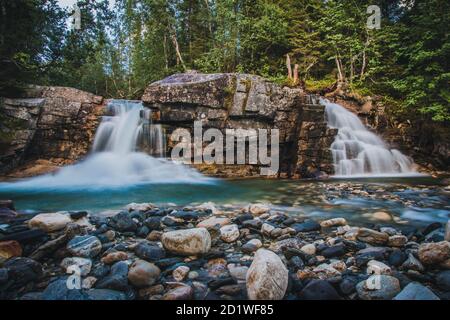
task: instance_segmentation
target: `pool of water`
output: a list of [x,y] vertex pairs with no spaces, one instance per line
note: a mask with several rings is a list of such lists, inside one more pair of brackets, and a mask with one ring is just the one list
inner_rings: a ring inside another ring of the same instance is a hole
[[394,218],[394,223],[415,223],[446,222],[450,215],[450,190],[442,180],[426,177],[414,177],[412,178],[370,178],[346,180],[338,179],[315,181],[249,179],[241,180],[224,180],[214,179],[203,183],[145,184],[124,187],[76,188],[47,187],[43,185],[38,188],[15,187],[13,183],[0,183],[0,199],[12,199],[19,211],[30,211],[43,212],[69,210],[88,210],[95,213],[111,209],[119,209],[132,202],[150,202],[163,205],[170,203],[181,206],[212,201],[219,205],[227,204],[240,205],[256,202],[271,203],[275,208],[292,214],[323,218],[343,216],[349,220],[374,221],[373,213],[379,211],[389,212]]

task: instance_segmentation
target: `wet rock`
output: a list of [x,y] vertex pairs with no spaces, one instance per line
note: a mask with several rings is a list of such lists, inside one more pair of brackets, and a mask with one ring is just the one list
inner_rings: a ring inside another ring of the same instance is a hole
[[291,225],[291,229],[292,228],[297,232],[306,232],[319,231],[321,228],[320,224],[313,220],[305,220],[304,222],[300,223],[296,223]]
[[0,268],[0,286],[4,284],[8,281],[8,270],[5,268]]
[[381,211],[373,213],[372,217],[377,220],[378,220],[382,221],[387,222],[392,220],[392,216],[388,213],[386,212]]
[[235,241],[239,238],[240,235],[238,227],[236,224],[232,224],[230,225],[226,225],[220,228],[220,236],[221,238],[224,242],[231,243]]
[[368,243],[372,245],[383,245],[387,243],[389,239],[389,235],[385,233],[379,232],[371,229],[365,228],[360,228],[358,231],[357,236],[356,236],[358,240]]
[[122,292],[113,290],[105,289],[91,289],[86,292],[86,294],[88,298],[88,300],[102,300],[100,301],[109,300],[107,301],[116,300],[127,300],[127,296]]
[[128,279],[130,283],[137,287],[145,287],[153,285],[159,278],[161,273],[159,268],[155,264],[142,260],[136,260],[131,266],[128,275]]
[[246,284],[248,297],[252,300],[278,300],[282,299],[286,291],[288,283],[288,271],[279,257],[274,252],[260,248],[256,253],[253,261],[247,273],[246,280]]
[[295,271],[299,269],[303,269],[304,265],[304,262],[301,257],[297,256],[294,256],[289,259],[289,266],[291,266],[294,270]]
[[360,299],[365,300],[389,300],[396,296],[401,290],[400,283],[398,279],[392,276],[386,275],[372,275],[366,280],[359,282],[356,287],[357,292]]
[[96,288],[101,289],[109,289],[121,291],[126,291],[129,289],[128,282],[128,264],[123,261],[119,261],[112,266],[109,275],[102,279],[97,282]]
[[308,300],[340,300],[342,299],[335,289],[328,281],[324,280],[312,280],[302,290],[299,295],[301,299]]
[[186,277],[188,274],[190,270],[190,268],[186,266],[179,266],[173,271],[172,275],[175,280],[179,282],[183,281]]
[[211,247],[211,238],[209,233],[206,228],[195,228],[191,229],[181,230],[167,232],[162,235],[161,241],[165,249],[173,253],[183,255],[195,255],[207,253]]
[[91,276],[84,278],[81,285],[82,289],[91,289],[97,281],[98,279],[92,276]]
[[92,266],[92,262],[90,259],[78,257],[68,257],[63,259],[60,265],[66,272],[67,273],[73,273],[74,270],[79,270],[81,276],[85,276],[89,274],[91,270]]
[[398,249],[394,249],[389,256],[389,264],[390,264],[396,267],[401,266],[406,259],[407,259],[407,255],[402,251]]
[[393,300],[440,300],[430,289],[417,282],[412,282],[407,285],[402,291],[393,298]]
[[197,224],[196,228],[205,228],[209,230],[212,229],[217,226],[222,227],[231,223],[230,219],[228,218],[214,217],[210,217],[210,218],[203,220]]
[[344,245],[334,245],[336,246],[329,247],[320,252],[321,255],[327,258],[337,257],[341,257],[342,256],[346,253],[346,249]]
[[87,300],[88,298],[86,294],[79,288],[78,289],[72,288],[68,285],[67,278],[62,278],[64,279],[59,279],[54,281],[50,283],[44,291],[41,296],[42,300]]
[[403,247],[408,241],[407,237],[402,235],[392,235],[394,236],[390,236],[388,240],[388,246],[393,247]]
[[68,242],[66,247],[69,252],[74,256],[82,257],[87,258],[92,258],[96,256],[101,252],[102,248],[102,244],[98,238],[94,236],[88,235],[83,236],[76,236]]
[[232,264],[228,264],[227,267],[232,278],[238,282],[244,282],[246,281],[246,277],[249,269],[249,267]]
[[239,224],[243,224],[244,221],[251,220],[253,219],[253,216],[249,213],[244,213],[239,215],[234,219],[235,223]]
[[254,216],[259,216],[263,214],[267,213],[270,211],[270,207],[266,205],[260,204],[253,204],[249,206],[249,212]]
[[21,257],[15,257],[8,260],[3,264],[3,268],[8,269],[8,278],[13,281],[15,287],[19,287],[40,279],[43,275],[43,269],[41,264],[29,258]]
[[368,247],[370,248],[363,249],[357,252],[357,255],[355,256],[356,262],[356,266],[358,267],[362,267],[367,264],[370,260],[374,260],[383,261],[388,252],[386,248],[382,247]]
[[154,204],[150,203],[130,203],[124,208],[128,211],[141,211],[143,212],[151,210],[157,207]]
[[254,252],[260,248],[261,246],[262,248],[262,242],[258,239],[253,239],[245,243],[241,248],[241,250],[246,253],[250,253]]
[[274,226],[268,223],[263,223],[261,227],[261,233],[266,236],[270,236],[271,232],[276,228]]
[[0,241],[0,263],[1,263],[13,257],[20,257],[22,254],[22,248],[18,241],[11,240],[9,241]]
[[445,270],[447,271],[442,271],[437,274],[435,279],[437,286],[443,290],[448,291],[450,291],[450,270]]
[[421,272],[422,272],[426,269],[424,267],[420,261],[416,259],[412,253],[409,253],[408,258],[402,265],[402,269],[407,270],[413,270]]
[[126,252],[118,251],[116,252],[112,252],[103,257],[102,256],[101,262],[105,264],[112,264],[116,262],[126,260],[128,259],[128,255]]
[[165,258],[166,254],[164,249],[155,244],[154,244],[147,242],[141,242],[136,246],[134,250],[136,255],[140,258],[149,261],[156,261]]
[[392,272],[391,268],[385,264],[379,261],[375,260],[372,260],[367,263],[367,274],[371,274],[382,275],[380,274],[386,275],[390,275]]
[[148,230],[160,230],[161,228],[161,222],[162,218],[157,216],[153,217],[151,217],[147,218],[144,222],[144,225],[150,229]]
[[123,232],[132,232],[136,231],[138,227],[137,223],[133,220],[128,212],[124,211],[123,211],[112,217],[108,223],[111,227],[118,231]]
[[170,290],[162,297],[162,300],[191,300],[194,293],[194,291],[192,287],[187,285],[183,285]]
[[31,229],[40,229],[46,232],[52,232],[57,231],[63,229],[72,221],[68,215],[59,213],[45,213],[43,214],[39,214],[34,217],[30,220],[29,220],[28,224]]
[[446,241],[450,241],[450,220],[448,220],[446,226],[444,240]]
[[446,241],[442,241],[437,243],[425,243],[420,245],[418,251],[418,255],[421,262],[427,265],[439,264],[445,261],[450,258],[450,242]]
[[247,228],[255,230],[259,230],[263,224],[261,220],[257,219],[253,219],[249,220],[245,220],[242,224],[244,228]]
[[328,228],[338,226],[342,226],[347,225],[347,221],[343,218],[334,218],[332,219],[326,220],[321,222],[320,224],[322,228]]

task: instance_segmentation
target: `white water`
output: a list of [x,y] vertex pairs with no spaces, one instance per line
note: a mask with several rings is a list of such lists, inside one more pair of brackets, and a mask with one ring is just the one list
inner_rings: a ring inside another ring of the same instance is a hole
[[335,175],[347,177],[350,176],[387,176],[410,175],[416,175],[417,173],[413,168],[413,161],[396,149],[389,149],[385,142],[375,134],[368,130],[357,116],[340,105],[321,98],[320,103],[325,105],[327,121],[329,127],[338,129],[338,133],[331,147],[334,163]]
[[[192,169],[181,164],[177,164],[165,159],[161,158],[165,153],[164,135],[161,125],[152,125],[151,120],[151,111],[144,108],[141,102],[136,101],[114,100],[107,107],[108,116],[104,116],[96,132],[91,154],[84,160],[72,165],[61,168],[54,174],[49,174],[12,183],[4,183],[3,187],[18,189],[36,188],[40,189],[51,188],[80,188],[84,189],[126,186],[147,183],[203,183],[211,180]],[[148,154],[158,155],[159,159]]]

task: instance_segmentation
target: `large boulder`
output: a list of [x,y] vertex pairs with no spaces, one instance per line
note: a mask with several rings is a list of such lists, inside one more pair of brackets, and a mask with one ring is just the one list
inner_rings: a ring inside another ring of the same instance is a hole
[[254,300],[279,300],[284,297],[288,283],[288,271],[287,269],[279,257],[272,251],[260,248],[256,253],[246,276],[246,283],[248,298]]
[[162,235],[161,241],[165,249],[173,253],[183,255],[192,255],[205,254],[210,250],[211,246],[211,237],[209,233],[206,228],[191,228],[193,229],[180,230],[167,232]]

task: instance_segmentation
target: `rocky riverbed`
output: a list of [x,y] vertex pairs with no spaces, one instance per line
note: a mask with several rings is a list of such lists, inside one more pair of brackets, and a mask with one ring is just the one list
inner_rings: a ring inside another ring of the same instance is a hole
[[324,220],[289,215],[269,205],[255,204],[244,206],[220,206],[209,203],[189,207],[167,206],[159,208],[149,203],[127,205],[123,210],[102,212],[94,215],[84,211],[43,213],[32,216],[17,214],[12,201],[0,201],[0,298],[5,299],[36,300],[102,300],[257,299],[285,299],[320,300],[324,299],[369,300],[446,300],[450,299],[450,235],[449,224],[433,223],[423,227],[391,225],[387,223],[350,225],[342,216]]

